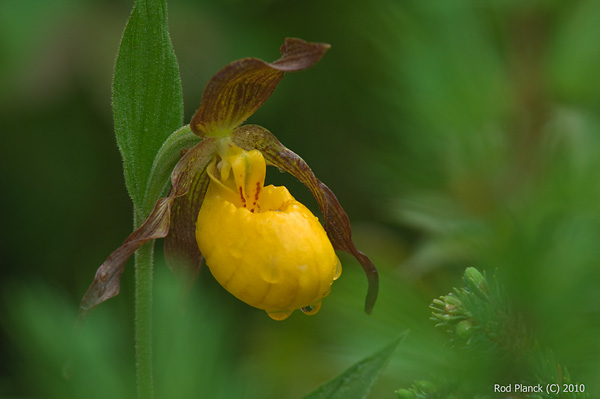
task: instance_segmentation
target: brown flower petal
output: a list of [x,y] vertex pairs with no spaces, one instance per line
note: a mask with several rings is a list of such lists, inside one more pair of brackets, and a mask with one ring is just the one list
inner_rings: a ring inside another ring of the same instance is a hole
[[144,244],[151,240],[164,237],[168,234],[169,227],[170,210],[174,197],[166,197],[158,200],[153,210],[144,223],[127,238],[120,247],[111,254],[99,268],[91,285],[86,292],[81,302],[79,311],[81,319],[87,315],[95,306],[117,295],[120,290],[120,277],[124,269],[125,264],[131,255]]
[[335,249],[345,251],[351,254],[359,261],[367,276],[369,286],[365,306],[365,311],[370,314],[378,294],[379,280],[377,271],[374,265],[367,256],[356,248],[352,240],[350,223],[348,217],[332,191],[316,177],[304,160],[281,144],[274,135],[264,128],[254,125],[245,125],[236,129],[231,136],[234,143],[247,151],[257,149],[262,153],[267,162],[293,175],[309,188],[315,198],[324,217],[325,228]]
[[[171,210],[177,200],[177,214],[188,212],[185,201],[179,202],[179,198],[195,198],[186,194],[196,188],[195,184],[202,180],[201,176],[212,158],[216,147],[216,142],[212,139],[207,139],[202,141],[185,153],[173,170],[171,177],[172,186],[167,197],[158,200],[153,210],[143,224],[128,237],[121,246],[110,255],[97,271],[94,280],[82,299],[79,311],[81,319],[87,315],[91,309],[103,302],[117,295],[120,290],[120,277],[124,269],[125,264],[131,255],[146,242],[167,236],[169,232],[171,223]],[[180,233],[182,228],[173,226],[175,236],[171,248],[187,247],[187,238]],[[175,225],[180,222],[180,218],[173,218]],[[193,199],[190,203],[195,207],[197,199]],[[200,257],[198,263],[202,261]]]
[[194,133],[202,137],[224,136],[240,125],[261,106],[270,96],[277,86],[285,72],[302,70],[314,65],[330,47],[328,44],[306,42],[300,39],[288,38],[280,48],[281,58],[271,64],[256,58],[245,58],[231,63],[219,71],[209,82],[205,88],[200,106],[189,124]]

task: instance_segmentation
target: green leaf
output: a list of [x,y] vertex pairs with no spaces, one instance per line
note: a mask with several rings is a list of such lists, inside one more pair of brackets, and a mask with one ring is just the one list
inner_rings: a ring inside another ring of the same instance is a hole
[[177,62],[168,32],[166,4],[166,0],[137,0],[124,32],[116,62],[113,85],[113,111],[117,143],[123,159],[124,165],[125,182],[137,213],[144,217],[150,210],[157,198],[145,198],[148,181],[157,153],[169,135],[183,125],[183,105],[181,84]]
[[317,389],[308,395],[303,399],[366,399],[371,387],[378,378],[380,374],[398,345],[405,337],[408,333],[404,332],[390,344],[381,350],[355,364],[338,376],[322,385]]

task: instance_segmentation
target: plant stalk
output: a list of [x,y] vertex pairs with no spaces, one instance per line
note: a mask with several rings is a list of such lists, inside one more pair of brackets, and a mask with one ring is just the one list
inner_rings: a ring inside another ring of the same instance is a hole
[[135,337],[135,354],[137,386],[137,399],[154,399],[153,371],[152,312],[153,255],[154,253],[154,240],[145,244],[136,251],[135,256],[135,319],[134,323]]

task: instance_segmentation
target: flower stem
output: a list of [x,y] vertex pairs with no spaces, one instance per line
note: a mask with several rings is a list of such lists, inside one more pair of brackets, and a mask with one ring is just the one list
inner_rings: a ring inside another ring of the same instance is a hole
[[135,337],[135,355],[137,379],[137,395],[138,399],[154,399],[153,375],[152,336],[152,290],[154,242],[150,241],[135,252],[135,319],[134,323]]

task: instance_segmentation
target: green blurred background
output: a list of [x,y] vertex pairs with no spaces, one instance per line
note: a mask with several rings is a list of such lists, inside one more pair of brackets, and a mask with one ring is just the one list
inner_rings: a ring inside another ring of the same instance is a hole
[[[298,312],[284,322],[276,322],[229,296],[205,270],[191,295],[182,300],[157,247],[156,284],[156,397],[191,398],[299,398],[409,328],[410,332],[372,392],[371,398],[393,398],[393,390],[439,375],[483,384],[487,375],[454,375],[461,360],[446,344],[448,338],[428,320],[430,300],[452,290],[467,265],[495,273],[540,344],[552,348],[560,365],[567,366],[574,380],[585,384],[592,397],[600,397],[600,47],[600,1],[418,0],[392,1],[173,0],[168,3],[171,36],[180,64],[187,121],[198,106],[204,85],[224,64],[249,55],[274,61],[286,36],[332,44],[324,60],[308,71],[287,75],[269,101],[248,121],[266,127],[310,164],[316,175],[334,191],[352,220],[356,244],[376,262],[382,277],[380,299],[370,317],[361,311],[367,284],[356,261],[341,253],[344,270],[319,314],[311,318]],[[132,3],[118,0],[0,0],[0,210],[0,393],[1,397],[126,398],[134,394],[131,264],[125,270],[121,295],[98,308],[81,334],[72,332],[78,303],[101,263],[132,230],[131,205],[125,187],[111,123],[111,77],[116,51]],[[268,181],[287,185],[292,193],[317,213],[317,207],[306,187],[274,170]]]

